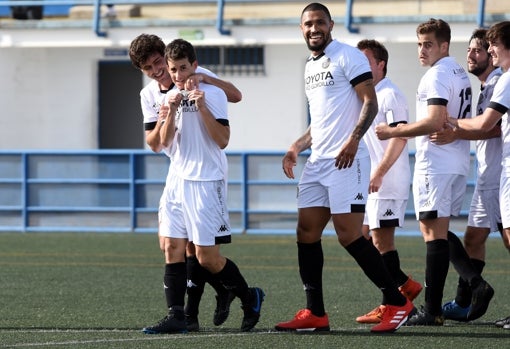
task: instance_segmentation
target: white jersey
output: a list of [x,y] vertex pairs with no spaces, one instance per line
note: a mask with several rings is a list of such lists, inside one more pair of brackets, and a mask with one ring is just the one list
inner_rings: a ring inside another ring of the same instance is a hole
[[[306,64],[304,78],[306,96],[308,100],[311,119],[310,123],[312,140],[311,153],[309,160],[313,162],[319,159],[334,159],[340,151],[342,145],[347,141],[359,120],[362,103],[352,87],[372,76],[367,57],[359,50],[349,45],[333,40],[326,48],[322,55],[318,57],[310,57]],[[359,158],[369,156],[365,144],[361,139],[356,157]]]
[[[172,169],[176,171],[176,175],[186,180],[197,181],[204,181],[223,180],[227,174],[227,161],[225,152],[219,147],[209,135],[205,126],[201,115],[194,101],[190,100],[182,100],[176,114],[176,132],[172,146],[173,150],[172,161]],[[207,84],[201,84],[200,89],[204,92],[206,105],[209,110],[216,119],[221,119],[228,120],[228,105],[227,98],[223,90],[215,86]]]
[[489,107],[503,113],[501,126],[503,147],[502,156],[502,165],[507,177],[510,175],[510,128],[509,119],[510,97],[510,73],[507,71],[500,77],[496,85],[490,102]]
[[[165,102],[166,95],[169,90],[161,90],[159,84],[156,80],[151,80],[140,92],[140,100],[143,117],[144,129],[145,131],[152,130],[156,127],[156,124],[159,117],[159,111],[161,107]],[[218,77],[214,73],[204,68],[198,67],[197,66],[196,73],[203,73],[214,77]],[[166,181],[167,183],[171,182],[170,173],[170,168],[173,164],[170,163]],[[171,158],[171,154],[168,148],[163,150],[165,154]]]
[[[394,124],[399,123],[408,123],[409,119],[408,105],[405,97],[398,87],[388,78],[383,78],[375,87],[378,103],[378,112],[371,127],[367,131],[364,138],[367,145],[371,160],[371,172],[374,172],[383,158],[390,140],[379,140],[375,133],[375,126],[380,123]],[[378,192],[370,193],[369,198],[404,200],[409,199],[410,183],[410,170],[408,149],[406,145],[398,158],[383,178],[382,184]]]
[[[417,91],[416,112],[416,121],[426,118],[428,114],[428,105],[445,105],[450,116],[458,118],[471,118],[471,103],[472,93],[469,79],[464,69],[451,57],[444,57],[436,62],[424,75],[421,80]],[[437,145],[430,141],[429,135],[416,137],[416,156],[415,173],[424,174],[452,174],[467,175],[470,167],[470,145],[468,140],[457,140],[445,145]]]
[[[479,190],[498,189],[500,184],[502,149],[502,141],[500,137],[476,141],[477,175],[477,186]],[[481,115],[488,106],[496,84],[502,73],[501,69],[499,68],[493,70],[487,78],[485,83],[481,88],[476,109],[477,113],[476,115]]]
[[[168,90],[161,90],[157,81],[151,80],[140,92],[140,98],[143,117],[144,127],[145,130],[150,130],[154,129],[159,116],[158,114],[161,106],[165,103],[165,97]],[[200,67],[196,68],[196,73],[203,73],[214,77],[218,77],[215,74],[208,70]]]

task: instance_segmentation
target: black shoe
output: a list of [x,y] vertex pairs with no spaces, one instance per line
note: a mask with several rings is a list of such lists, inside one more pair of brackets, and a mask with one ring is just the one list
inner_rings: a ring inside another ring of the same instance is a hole
[[231,292],[227,291],[220,295],[216,295],[216,303],[217,301],[215,312],[214,310],[213,322],[215,326],[219,326],[223,324],[227,319],[229,315],[230,306],[232,302],[236,296]]
[[421,309],[416,311],[413,315],[410,315],[404,326],[442,326],[444,323],[444,319],[442,315],[432,315],[426,312],[422,307]]
[[262,303],[264,300],[265,294],[262,289],[255,287],[249,289],[250,297],[249,303],[243,304],[242,307],[244,314],[241,327],[241,331],[245,332],[249,331],[255,327],[259,320]]
[[472,289],[471,309],[467,316],[467,320],[471,321],[479,318],[485,314],[488,308],[490,301],[494,294],[494,290],[486,281],[482,280],[476,287]]
[[157,323],[156,325],[148,327],[143,328],[142,331],[147,334],[152,334],[173,333],[186,333],[187,331],[186,326],[186,322],[184,318],[180,319],[176,318],[174,313],[170,311],[170,313]]
[[186,328],[188,332],[198,332],[200,328],[198,318],[196,317],[186,315],[185,318]]

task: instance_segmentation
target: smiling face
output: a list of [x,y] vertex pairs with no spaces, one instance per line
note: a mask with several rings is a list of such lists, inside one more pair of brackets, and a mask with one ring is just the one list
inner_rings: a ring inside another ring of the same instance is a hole
[[195,73],[198,63],[196,60],[192,63],[186,58],[182,58],[184,59],[180,59],[174,60],[169,58],[167,62],[168,66],[168,71],[170,75],[172,80],[176,86],[178,88],[182,90],[185,89],[185,84],[188,78]]
[[494,40],[496,41],[491,41],[489,47],[488,52],[491,56],[493,65],[496,66],[501,67],[504,71],[508,71],[510,68],[510,50],[505,48],[503,44],[498,40]]
[[479,76],[486,72],[489,67],[492,66],[492,59],[487,50],[479,40],[474,37],[470,42],[467,51],[467,67],[469,72],[476,76]]
[[325,48],[332,40],[331,33],[334,23],[327,15],[324,11],[318,10],[309,11],[303,12],[300,25],[304,38],[309,50],[315,55],[321,54]]
[[167,88],[171,86],[172,82],[171,78],[168,72],[166,63],[164,57],[159,53],[154,53],[148,57],[146,61],[142,64],[140,68],[144,74],[148,77],[157,81],[162,87]]

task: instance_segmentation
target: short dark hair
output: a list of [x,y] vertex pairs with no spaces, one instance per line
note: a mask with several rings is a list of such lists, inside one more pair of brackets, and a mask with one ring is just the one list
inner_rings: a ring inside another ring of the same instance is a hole
[[424,34],[434,33],[436,38],[440,42],[447,42],[449,45],[451,38],[451,30],[449,24],[443,20],[439,19],[431,18],[429,20],[423,23],[419,24],[416,30],[417,35]]
[[189,63],[193,63],[197,60],[195,50],[191,43],[183,39],[175,39],[166,46],[164,55],[166,60],[171,60],[176,61],[174,60],[188,59]]
[[312,11],[323,11],[331,22],[332,18],[328,8],[324,5],[320,3],[311,3],[305,7],[302,12],[301,17],[302,17],[305,12]]
[[486,36],[489,43],[493,43],[498,41],[504,45],[505,49],[510,49],[510,21],[504,21],[495,24],[491,26],[487,32]]
[[370,50],[373,54],[373,55],[376,60],[386,62],[383,70],[384,77],[387,73],[387,67],[388,63],[389,55],[387,50],[383,44],[376,40],[370,39],[365,39],[358,42],[357,48],[361,50]]
[[487,39],[487,29],[483,28],[478,28],[473,31],[469,41],[470,43],[472,40],[476,40],[485,50],[488,50],[489,46],[489,42]]
[[149,57],[155,53],[158,53],[164,57],[165,45],[163,41],[160,37],[150,34],[142,34],[138,36],[131,42],[129,50],[129,55],[132,63],[136,68],[141,69],[143,64],[146,62]]

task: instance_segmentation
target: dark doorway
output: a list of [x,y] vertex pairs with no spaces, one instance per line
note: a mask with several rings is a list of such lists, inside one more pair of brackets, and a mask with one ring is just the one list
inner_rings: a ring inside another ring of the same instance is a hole
[[129,61],[99,61],[99,149],[144,149],[144,143],[143,119],[141,110],[139,93],[143,85],[143,77],[140,71],[134,68]]

